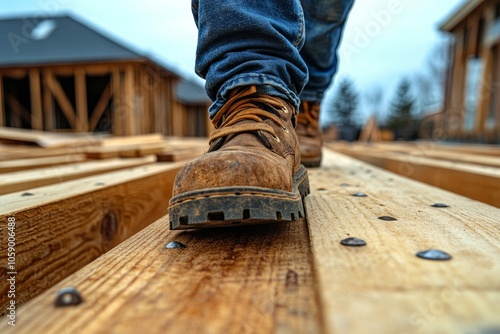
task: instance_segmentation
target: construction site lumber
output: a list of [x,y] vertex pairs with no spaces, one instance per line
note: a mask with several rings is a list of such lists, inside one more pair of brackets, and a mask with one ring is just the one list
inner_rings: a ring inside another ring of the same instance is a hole
[[[485,332],[500,328],[500,241],[499,209],[438,188],[417,182],[326,149],[321,169],[310,169],[311,193],[305,200],[307,221],[236,228],[186,231],[168,231],[168,216],[164,216],[80,270],[49,289],[17,311],[19,320],[16,333],[50,332],[93,333],[132,333],[139,332],[184,333],[188,332],[313,333],[446,333]],[[83,302],[75,306],[54,307],[56,292],[71,285],[82,295]],[[417,257],[416,253],[431,249],[443,251],[452,256],[446,261],[431,260]],[[354,237],[363,239],[366,245],[359,242],[341,244],[341,240]],[[12,331],[5,321],[0,323],[0,331],[5,334]]]
[[[367,145],[337,144],[330,143],[328,146],[343,153],[385,169],[437,187],[451,191],[500,208],[500,166],[495,166],[500,161],[500,157],[488,156],[489,165],[473,164],[460,161],[474,158],[457,159],[458,161],[449,160],[450,156],[445,153],[439,158],[430,157],[434,154],[430,152],[416,155],[401,151],[395,152],[391,148]],[[408,146],[403,148],[408,150]]]
[[82,146],[95,144],[105,135],[98,135],[91,133],[58,133],[35,130],[29,130],[17,128],[0,127],[0,142],[11,144],[31,144],[46,148],[50,148],[74,146]]
[[73,163],[78,162],[82,162],[86,160],[86,156],[83,154],[69,154],[71,155],[66,155],[50,157],[43,157],[11,160],[3,161],[0,160],[0,173],[5,173],[39,168]]
[[[182,163],[158,163],[139,166],[100,174],[29,190],[0,196],[0,235],[7,236],[7,218],[16,219],[16,305],[23,304],[125,240],[167,213],[167,204],[170,199],[173,179]],[[0,273],[1,282],[0,297],[0,311],[5,312],[9,303],[7,291],[7,268],[2,266]],[[7,242],[0,244],[0,263],[7,264]]]
[[34,188],[51,184],[57,184],[61,182],[115,170],[129,168],[149,164],[156,162],[156,157],[152,156],[129,159],[109,159],[105,161],[88,161],[75,163],[71,164],[57,165],[41,168],[0,174],[0,195]]

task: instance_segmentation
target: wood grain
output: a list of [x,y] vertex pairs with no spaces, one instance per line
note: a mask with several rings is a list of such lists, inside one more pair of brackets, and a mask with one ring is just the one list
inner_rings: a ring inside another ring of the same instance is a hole
[[[322,169],[310,170],[312,194],[306,198],[307,216],[318,289],[327,333],[481,333],[500,328],[500,238],[500,210],[446,191],[404,178],[336,153],[326,151]],[[420,259],[415,256],[416,252],[431,248],[440,249],[453,255],[452,261],[439,262]],[[368,242],[366,247],[345,247],[339,241],[348,237],[358,237]],[[437,202],[446,203],[450,208],[436,208],[429,206]],[[380,220],[380,216],[391,216],[398,220],[392,222]],[[353,197],[356,192],[364,192],[369,197]]]
[[[306,225],[304,221],[288,224],[259,225],[255,227],[176,232],[168,231],[168,216],[163,218],[120,245],[34,300],[19,312],[19,324],[15,330],[20,333],[30,333],[34,331],[84,333],[135,333],[144,331],[154,333],[319,333],[319,321],[314,293]],[[54,295],[62,286],[76,286],[86,300],[81,306],[55,309],[53,305]],[[165,249],[165,244],[175,240],[187,245],[186,249]],[[0,323],[0,331],[7,329],[6,323]]]
[[44,187],[31,191],[32,196],[23,196],[19,193],[0,196],[0,234],[2,242],[0,246],[0,309],[2,313],[6,311],[7,295],[7,252],[6,247],[7,229],[7,217],[14,217],[16,221],[16,264],[17,278],[16,303],[21,304],[31,299],[125,240],[167,213],[167,205],[171,195],[172,184],[175,174],[182,164],[167,164],[163,163],[138,167],[94,176]]

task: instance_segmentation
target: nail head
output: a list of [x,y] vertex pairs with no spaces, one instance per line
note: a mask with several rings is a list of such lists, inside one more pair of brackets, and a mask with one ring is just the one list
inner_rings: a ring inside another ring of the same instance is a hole
[[393,217],[389,216],[382,216],[378,217],[379,220],[390,221],[397,221],[397,219]]
[[178,249],[187,248],[185,247],[187,246],[182,243],[177,241],[173,241],[169,243],[165,246],[165,248],[170,249]]
[[342,239],[340,243],[345,246],[356,247],[365,246],[366,244],[367,243],[363,240],[355,237],[350,237],[348,238]]
[[451,255],[441,250],[433,249],[430,249],[416,253],[416,256],[420,258],[429,260],[440,261],[450,260],[452,257]]
[[81,295],[77,289],[73,287],[65,287],[58,291],[56,295],[55,304],[56,307],[75,306],[81,304],[83,300]]

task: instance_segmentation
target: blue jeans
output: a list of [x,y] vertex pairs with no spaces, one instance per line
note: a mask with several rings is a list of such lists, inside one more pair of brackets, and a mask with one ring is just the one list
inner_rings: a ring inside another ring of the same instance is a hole
[[257,85],[259,92],[284,98],[294,105],[297,109],[301,99],[320,102],[337,69],[337,50],[347,16],[355,0],[192,0],[192,7],[194,18],[199,30],[195,69],[197,74],[206,80],[206,90],[213,103],[208,112],[212,118],[224,104],[233,89],[240,86]]

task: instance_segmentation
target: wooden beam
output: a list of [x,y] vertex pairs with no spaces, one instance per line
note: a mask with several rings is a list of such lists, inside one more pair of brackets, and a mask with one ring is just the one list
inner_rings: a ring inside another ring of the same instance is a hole
[[111,85],[111,80],[103,91],[100,98],[93,111],[91,117],[89,124],[89,131],[93,131],[97,126],[99,121],[107,107],[112,96]]
[[72,129],[75,130],[77,129],[77,121],[74,109],[57,80],[51,72],[47,72],[45,77],[47,86],[50,90],[57,101],[69,123]]
[[[305,200],[319,302],[322,307],[322,318],[325,324],[324,333],[461,333],[473,328],[500,328],[500,291],[500,266],[498,262],[500,247],[498,228],[498,209],[394,174],[341,155],[325,150],[322,169],[310,169],[311,193]],[[448,252],[453,258],[449,261],[430,261],[417,258],[415,253],[432,248]],[[349,237],[361,238],[368,244],[363,247],[345,247],[339,241]],[[447,204],[450,208],[435,208],[430,206],[438,201]],[[384,221],[377,217],[391,216],[397,221]],[[365,198],[351,196],[357,192],[368,194]]]
[[[263,225],[257,228],[244,228],[237,230],[220,229],[198,233],[168,231],[168,218],[164,217],[86,267],[65,283],[77,286],[86,302],[75,308],[53,308],[53,295],[62,285],[55,286],[18,312],[19,319],[30,318],[15,329],[25,333],[36,328],[40,331],[58,332],[62,330],[72,332],[77,329],[85,332],[118,331],[137,332],[146,322],[150,333],[295,333],[320,333],[320,323],[314,291],[307,231],[304,221],[288,224]],[[178,241],[188,246],[184,249],[165,249],[165,245],[172,241]],[[126,307],[133,299],[137,308]],[[102,312],[97,314],[94,309],[98,305]],[[0,329],[6,328],[6,321],[0,324]]]
[[0,74],[0,127],[2,127],[6,125],[6,117],[4,107],[4,96],[3,77],[1,73]]
[[6,161],[0,161],[0,173],[6,173],[26,170],[39,168],[59,165],[85,161],[87,157],[83,154],[71,154],[73,155],[56,156],[48,157],[20,159],[14,160],[10,159]]
[[35,69],[31,69],[29,72],[30,89],[31,111],[31,128],[37,130],[43,130],[43,123],[42,102],[41,89],[40,74],[39,70]]
[[77,69],[74,73],[75,86],[76,108],[76,116],[77,114],[76,123],[76,132],[84,132],[89,131],[88,118],[87,94],[86,81],[86,74],[84,69]]
[[44,79],[43,96],[43,112],[45,129],[48,131],[51,131],[55,129],[55,113],[53,100],[53,96],[51,90],[48,85],[47,78],[48,77],[53,75],[50,70],[44,70],[42,74]]
[[[182,164],[155,164],[93,176],[37,189],[32,196],[24,196],[20,193],[0,196],[0,221],[5,222],[9,216],[16,218],[16,237],[18,241],[16,245],[16,307],[28,301],[144,228],[166,213],[174,176]],[[3,281],[0,285],[0,313],[6,312],[9,301],[7,297],[7,285]],[[0,243],[0,262],[7,263],[7,243]],[[7,224],[0,225],[0,235],[6,235]],[[24,321],[19,318],[18,327],[24,327]],[[166,230],[157,236],[164,236]]]
[[26,190],[32,191],[33,188],[49,185],[97,174],[99,174],[115,170],[124,169],[154,163],[157,159],[151,155],[147,157],[126,159],[117,159],[102,161],[91,161],[65,165],[55,166],[25,171],[0,174],[0,183],[2,186],[0,189],[0,195]]
[[500,168],[488,167],[470,164],[445,161],[420,156],[420,157],[410,156],[403,154],[388,152],[381,154],[381,152],[375,152],[369,148],[352,149],[346,146],[334,146],[336,150],[377,166],[385,169],[434,186],[498,207],[500,207]]

